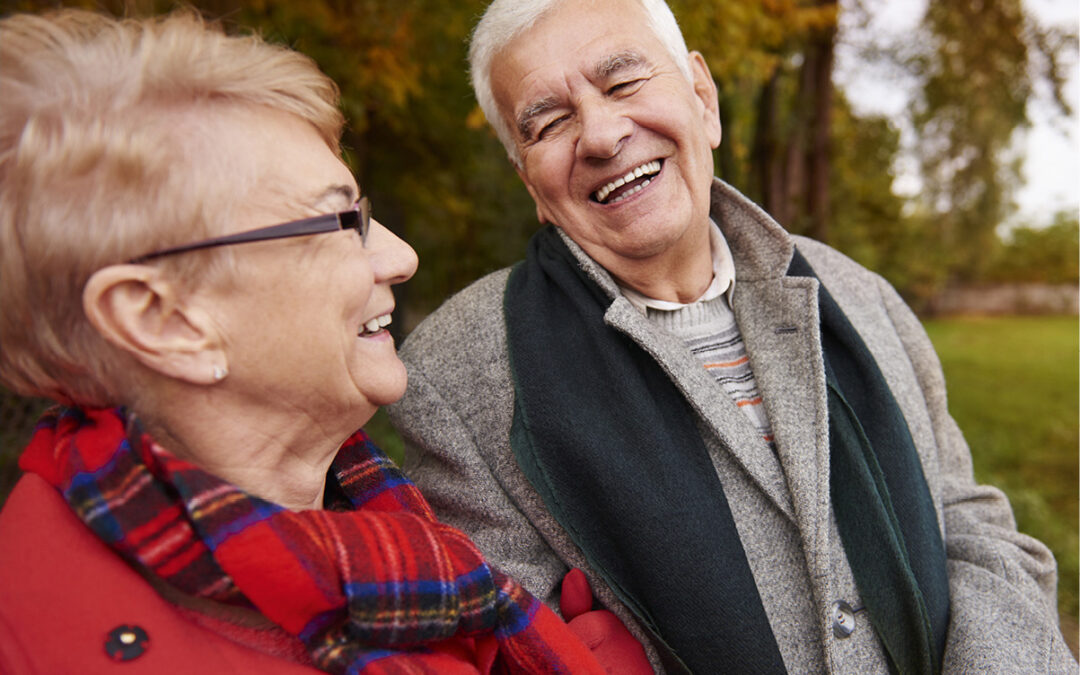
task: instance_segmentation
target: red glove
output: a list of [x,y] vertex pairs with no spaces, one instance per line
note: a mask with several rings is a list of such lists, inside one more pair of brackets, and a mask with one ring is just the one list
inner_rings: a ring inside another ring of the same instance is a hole
[[608,610],[592,610],[593,598],[588,580],[580,569],[574,568],[567,573],[562,584],[560,603],[563,616],[573,633],[585,644],[608,673],[622,675],[653,675],[653,670],[642,646],[616,616]]

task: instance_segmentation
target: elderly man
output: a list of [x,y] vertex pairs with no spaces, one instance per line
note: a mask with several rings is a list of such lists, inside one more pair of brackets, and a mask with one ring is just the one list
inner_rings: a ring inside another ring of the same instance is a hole
[[722,141],[715,86],[702,55],[687,50],[674,18],[662,0],[494,0],[475,32],[470,57],[476,95],[548,226],[534,236],[523,264],[488,276],[451,299],[412,333],[401,352],[409,370],[409,394],[390,413],[406,440],[411,472],[444,519],[469,532],[495,563],[551,602],[568,568],[583,568],[601,603],[619,614],[644,642],[658,671],[800,673],[1063,672],[1075,667],[1056,624],[1054,558],[1042,544],[1017,532],[1003,493],[974,484],[969,450],[946,408],[943,373],[919,322],[885,281],[820,243],[790,235],[732,188],[713,178],[712,150]]

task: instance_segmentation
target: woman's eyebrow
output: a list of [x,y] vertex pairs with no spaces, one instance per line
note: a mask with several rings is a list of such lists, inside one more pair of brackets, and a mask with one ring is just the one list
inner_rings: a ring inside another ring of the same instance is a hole
[[358,196],[355,190],[352,186],[345,184],[339,184],[337,185],[331,185],[315,196],[310,202],[313,207],[328,206],[338,202],[344,201],[347,208],[358,200]]

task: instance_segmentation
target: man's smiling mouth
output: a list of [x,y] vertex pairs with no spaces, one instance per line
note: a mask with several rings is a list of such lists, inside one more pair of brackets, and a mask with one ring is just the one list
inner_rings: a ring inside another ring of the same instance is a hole
[[612,204],[620,201],[638,192],[649,184],[652,178],[659,173],[662,165],[660,160],[653,160],[638,167],[619,178],[599,188],[592,196],[593,200],[602,204]]

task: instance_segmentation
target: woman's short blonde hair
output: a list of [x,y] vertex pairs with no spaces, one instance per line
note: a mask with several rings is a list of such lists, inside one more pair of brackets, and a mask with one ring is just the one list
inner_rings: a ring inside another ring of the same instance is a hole
[[[0,380],[19,393],[93,405],[119,405],[117,386],[125,361],[90,326],[82,307],[82,291],[94,271],[146,252],[220,232],[230,206],[230,190],[220,187],[222,177],[200,169],[199,119],[211,119],[217,106],[260,106],[294,114],[310,122],[336,153],[343,124],[337,87],[308,57],[252,36],[231,36],[190,9],[159,18],[119,20],[81,10],[63,10],[40,15],[19,14],[0,20],[0,242]],[[180,256],[163,264],[198,266],[203,256]]]

